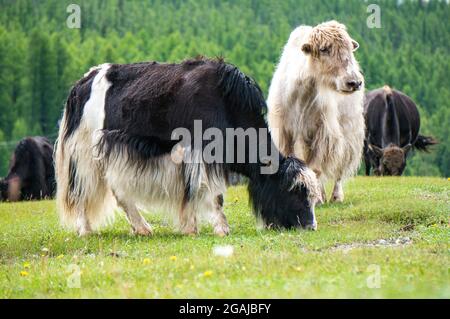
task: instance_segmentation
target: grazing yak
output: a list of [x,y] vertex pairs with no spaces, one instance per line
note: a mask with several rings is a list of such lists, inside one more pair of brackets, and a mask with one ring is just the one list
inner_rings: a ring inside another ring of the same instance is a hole
[[21,200],[31,200],[49,198],[53,196],[55,191],[55,176],[53,162],[53,145],[44,137],[28,137],[21,140],[16,147],[11,159],[9,171],[5,179],[0,180],[0,200],[16,201]]
[[[262,129],[267,131],[265,140],[258,135],[257,139],[248,143],[265,149],[272,143],[264,117],[266,105],[261,91],[255,82],[233,66],[218,59],[197,58],[176,64],[150,62],[131,64],[105,64],[92,69],[73,87],[66,104],[56,148],[57,203],[62,223],[75,228],[80,235],[88,234],[107,220],[117,205],[124,211],[134,233],[149,236],[153,231],[137,209],[160,207],[172,215],[182,234],[194,234],[198,232],[198,220],[206,216],[213,226],[215,234],[222,236],[230,232],[223,210],[223,194],[228,173],[237,173],[248,177],[250,198],[256,216],[268,227],[277,227],[316,229],[314,206],[320,195],[319,184],[313,171],[297,158],[281,156],[276,148],[270,159],[258,157],[256,161],[248,161],[252,155],[247,148],[243,154],[231,154],[223,145],[215,150],[225,159],[207,163],[200,152],[205,145],[183,144],[175,132],[180,128],[195,135],[195,122],[201,121],[203,130],[212,129],[224,134],[230,129]],[[267,175],[261,171],[271,164],[271,160],[278,160],[278,169]],[[245,160],[236,162],[235,158],[242,155]]]
[[301,25],[292,32],[286,45],[271,83],[267,104],[269,109],[268,120],[274,140],[283,155],[287,156],[292,154],[305,161],[308,166],[315,171],[322,184],[322,198],[326,200],[323,184],[328,179],[333,179],[336,183],[330,200],[340,202],[344,199],[342,184],[344,179],[354,174],[359,166],[363,148],[364,138],[363,100],[364,80],[353,52],[360,46],[348,34],[345,26],[335,21],[329,21],[313,27]]
[[375,175],[386,175],[401,176],[406,166],[406,159],[409,151],[413,148],[422,151],[428,151],[429,146],[437,143],[434,138],[425,136],[419,134],[420,126],[420,116],[417,108],[414,102],[402,92],[391,89],[388,85],[384,87],[368,92],[365,98],[365,120],[367,129],[364,150],[364,156],[366,171],[366,175],[370,175],[371,168],[373,168]]

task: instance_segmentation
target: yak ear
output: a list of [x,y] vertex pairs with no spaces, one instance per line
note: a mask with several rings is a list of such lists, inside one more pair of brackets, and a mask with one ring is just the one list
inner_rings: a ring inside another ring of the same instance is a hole
[[383,149],[375,145],[371,144],[369,144],[369,149],[377,155],[377,156],[381,158],[383,155]]
[[359,47],[359,43],[357,41],[353,40],[351,41],[353,46],[353,51],[356,51]]
[[312,52],[312,48],[311,44],[307,43],[304,43],[302,46],[301,50],[302,50],[304,54],[310,54]]
[[405,154],[406,154],[411,150],[412,146],[411,144],[407,144],[406,146],[402,147],[402,149],[404,153]]

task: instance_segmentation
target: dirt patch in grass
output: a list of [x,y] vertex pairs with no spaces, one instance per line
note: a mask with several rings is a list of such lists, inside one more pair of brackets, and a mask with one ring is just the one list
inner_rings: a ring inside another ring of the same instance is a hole
[[399,238],[381,239],[372,242],[364,243],[339,244],[338,244],[331,248],[331,250],[336,251],[340,251],[347,252],[356,248],[374,248],[397,247],[401,247],[406,246],[412,244],[412,241],[410,237],[397,237]]

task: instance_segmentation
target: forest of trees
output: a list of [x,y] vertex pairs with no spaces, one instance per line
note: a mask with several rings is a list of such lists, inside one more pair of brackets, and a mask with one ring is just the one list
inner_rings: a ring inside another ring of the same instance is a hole
[[[327,1],[297,0],[160,0],[135,1],[114,0],[0,0],[0,176],[5,174],[11,153],[17,141],[27,135],[45,135],[54,140],[65,99],[72,84],[92,66],[106,62],[122,63],[152,60],[174,62],[198,55],[222,56],[256,79],[266,95],[281,50],[293,28],[301,24],[313,25],[333,18],[347,25],[349,32],[361,45],[356,55],[364,71],[367,88],[372,89],[387,84],[406,93],[418,103],[422,118],[422,134],[435,136],[441,143],[429,154],[416,154],[410,159],[406,173],[410,175],[431,175],[450,176],[450,104],[450,58],[450,9],[447,1],[395,1],[331,0]],[[68,17],[67,6],[75,2],[81,9],[81,28],[69,28],[66,23]],[[369,28],[366,22],[369,15],[367,8],[369,3],[377,3],[381,10],[381,28]]]

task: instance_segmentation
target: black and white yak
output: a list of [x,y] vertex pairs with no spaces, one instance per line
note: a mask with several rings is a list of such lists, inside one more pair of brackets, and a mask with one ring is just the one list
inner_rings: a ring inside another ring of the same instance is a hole
[[9,171],[6,177],[0,181],[0,201],[35,200],[52,197],[55,192],[55,174],[53,162],[53,146],[47,138],[43,137],[28,137],[21,140],[16,147],[11,159]]
[[431,145],[438,144],[434,138],[425,136],[419,134],[420,126],[420,116],[416,105],[410,98],[400,91],[394,90],[388,86],[368,92],[365,97],[365,119],[367,128],[364,149],[364,155],[366,171],[366,175],[370,175],[371,168],[373,168],[375,175],[386,175],[401,176],[406,166],[406,159],[409,152],[412,148],[422,151],[428,151]]
[[[124,210],[135,234],[150,235],[153,231],[137,209],[162,207],[166,213],[172,212],[181,232],[185,234],[197,234],[199,218],[206,216],[213,226],[216,234],[222,236],[229,233],[229,227],[223,211],[223,198],[228,172],[245,175],[249,181],[248,189],[254,212],[266,227],[316,229],[314,206],[320,195],[319,185],[314,173],[296,158],[284,157],[275,149],[272,159],[279,160],[278,169],[271,174],[262,174],[261,170],[269,164],[267,159],[248,160],[253,156],[246,148],[245,162],[235,161],[237,154],[231,155],[232,161],[227,157],[227,147],[218,150],[226,160],[209,163],[204,162],[196,147],[173,139],[173,132],[182,127],[194,134],[194,120],[201,120],[203,130],[216,127],[225,137],[227,129],[268,129],[264,117],[266,106],[262,93],[256,83],[233,66],[220,60],[200,58],[177,64],[161,64],[154,62],[119,65],[105,64],[91,69],[72,89],[65,108],[56,148],[57,198],[58,209],[63,223],[76,229],[81,236],[101,226],[117,205]],[[272,140],[267,132],[265,141],[258,134],[257,147],[268,147]],[[181,154],[183,161],[176,160]]]

